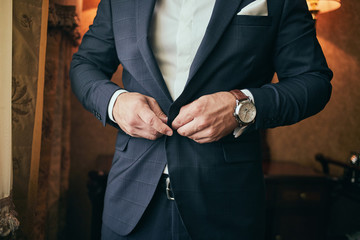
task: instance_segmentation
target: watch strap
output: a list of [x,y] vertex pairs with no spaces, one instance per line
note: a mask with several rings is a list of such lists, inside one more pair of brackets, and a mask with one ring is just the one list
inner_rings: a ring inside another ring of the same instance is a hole
[[240,101],[247,100],[248,98],[241,90],[235,89],[233,90],[230,91],[230,92],[236,99],[236,100]]

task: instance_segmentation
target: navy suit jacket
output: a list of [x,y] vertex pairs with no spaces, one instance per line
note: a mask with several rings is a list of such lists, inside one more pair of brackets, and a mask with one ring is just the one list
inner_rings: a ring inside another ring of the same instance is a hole
[[[295,123],[320,111],[330,99],[332,73],[328,68],[317,39],[312,18],[307,9],[305,0],[268,0],[268,16],[237,16],[238,11],[254,0],[217,0],[203,40],[192,63],[188,80],[183,93],[174,102],[171,98],[149,44],[149,27],[156,0],[102,0],[93,24],[85,35],[77,53],[73,57],[70,74],[74,92],[86,109],[92,112],[104,124],[113,124],[106,115],[110,97],[120,87],[109,80],[120,63],[123,67],[123,84],[128,91],[138,92],[155,98],[168,118],[169,126],[177,115],[181,107],[204,95],[235,89],[249,89],[254,97],[257,110],[256,121],[236,140],[231,134],[216,142],[205,144],[199,144],[175,133],[172,137],[162,137],[154,141],[129,136],[119,129],[114,157],[106,191],[103,223],[120,235],[126,235],[134,229],[150,201],[167,162],[177,205],[186,228],[193,239],[262,239],[264,226],[264,191],[259,130]],[[280,83],[271,83],[275,71]]]

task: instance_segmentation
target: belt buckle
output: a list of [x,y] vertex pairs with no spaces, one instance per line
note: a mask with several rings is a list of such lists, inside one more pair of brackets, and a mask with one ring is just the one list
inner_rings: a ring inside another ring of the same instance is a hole
[[170,179],[168,176],[166,179],[166,194],[168,199],[171,200],[175,200],[175,197],[174,199],[173,195],[170,185]]

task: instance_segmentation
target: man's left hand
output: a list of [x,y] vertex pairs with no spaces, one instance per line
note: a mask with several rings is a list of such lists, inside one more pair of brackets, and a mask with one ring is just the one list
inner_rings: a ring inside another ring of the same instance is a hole
[[238,124],[233,115],[234,110],[236,103],[235,98],[230,92],[219,92],[212,94],[203,96],[189,104],[184,106],[180,110],[179,115],[175,118],[172,124],[173,129],[178,131],[177,132],[181,135],[189,138],[199,143],[207,143],[216,141],[232,132],[238,125]]

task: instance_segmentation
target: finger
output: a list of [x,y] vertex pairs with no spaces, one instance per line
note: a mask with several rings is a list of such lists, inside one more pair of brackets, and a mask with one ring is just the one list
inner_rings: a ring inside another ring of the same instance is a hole
[[177,117],[176,117],[172,123],[172,128],[176,130],[185,125],[189,123],[194,120],[194,116],[192,115],[190,110],[189,105],[187,105],[181,108],[179,113]]
[[138,132],[131,136],[136,137],[145,138],[151,140],[155,140],[160,137],[164,135],[157,132],[154,133],[154,132],[143,130],[139,130]]
[[155,114],[163,123],[167,123],[168,117],[164,114],[156,100],[152,98],[148,97],[147,100],[148,103],[150,108]]
[[209,138],[212,137],[208,135],[208,131],[207,130],[203,130],[201,131],[195,132],[192,134],[187,135],[186,137],[187,137],[194,140],[195,141],[197,141],[205,138]]
[[216,140],[214,140],[210,138],[203,138],[199,139],[193,139],[194,141],[201,144],[214,142]]
[[182,126],[177,129],[177,132],[182,136],[188,137],[196,133],[197,133],[203,129],[200,129],[196,123],[196,120],[194,120]]
[[159,134],[150,134],[146,132],[138,132],[140,133],[131,135],[132,137],[143,138],[151,140],[155,140],[160,137],[162,136],[162,135],[158,133]]
[[133,137],[145,138],[147,139],[154,140],[162,136],[164,134],[161,134],[154,129],[149,126],[147,126],[139,117],[139,122],[141,122],[142,123],[137,126],[134,126],[126,125],[123,130],[129,135]]
[[142,112],[138,115],[142,121],[150,127],[154,129],[161,134],[168,135],[166,136],[171,136],[172,134],[172,129],[160,120],[160,118],[156,116],[154,112],[149,108],[144,108]]
[[213,130],[211,129],[205,129],[207,130],[200,131],[192,135],[191,135],[187,137],[199,143],[207,143],[216,141],[220,138],[219,137],[218,135],[213,135]]
[[208,127],[204,129],[203,129],[188,135],[187,137],[195,141],[200,143],[211,142],[216,141],[221,138],[221,136],[220,132],[212,127]]

